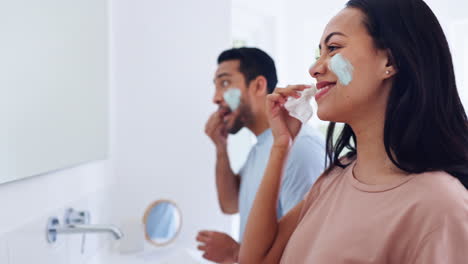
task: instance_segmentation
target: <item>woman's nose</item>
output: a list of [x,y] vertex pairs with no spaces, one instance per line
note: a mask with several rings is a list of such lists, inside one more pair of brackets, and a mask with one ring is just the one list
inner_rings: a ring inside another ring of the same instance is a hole
[[323,60],[319,58],[309,69],[309,74],[314,78],[318,78],[318,76],[325,74],[327,68],[326,66],[326,62]]

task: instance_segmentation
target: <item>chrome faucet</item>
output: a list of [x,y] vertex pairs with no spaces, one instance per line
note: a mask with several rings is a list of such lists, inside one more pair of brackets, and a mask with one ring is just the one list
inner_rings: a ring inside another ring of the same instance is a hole
[[76,211],[72,209],[68,209],[66,212],[64,221],[66,225],[60,225],[58,218],[54,217],[50,218],[48,222],[46,230],[47,234],[47,239],[50,244],[56,242],[58,234],[83,234],[82,245],[82,252],[84,252],[85,234],[88,233],[111,233],[116,240],[122,239],[123,235],[122,231],[117,227],[113,225],[99,225],[89,224],[90,220],[90,216],[89,212],[85,211]]
[[87,224],[89,225],[83,224],[70,224],[68,225],[55,227],[53,230],[58,234],[65,233],[63,234],[84,233],[111,233],[116,240],[122,239],[123,235],[123,234],[119,228],[115,226],[111,225],[93,225]]

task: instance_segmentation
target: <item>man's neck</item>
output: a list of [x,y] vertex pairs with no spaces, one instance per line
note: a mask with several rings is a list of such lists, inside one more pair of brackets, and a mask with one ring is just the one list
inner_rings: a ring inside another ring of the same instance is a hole
[[267,119],[266,116],[262,115],[260,116],[256,116],[253,123],[247,126],[247,127],[251,132],[255,134],[256,138],[257,137],[269,128],[269,124]]

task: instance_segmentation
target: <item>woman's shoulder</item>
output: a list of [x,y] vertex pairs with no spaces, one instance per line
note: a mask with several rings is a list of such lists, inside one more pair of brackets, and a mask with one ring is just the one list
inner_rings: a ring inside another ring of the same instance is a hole
[[414,199],[421,208],[431,212],[434,214],[438,215],[442,214],[448,216],[452,215],[453,216],[458,215],[463,218],[468,217],[468,192],[458,179],[448,173],[441,171],[436,171],[432,172],[426,172],[414,175],[414,179],[411,180],[411,186]]
[[414,175],[414,184],[420,186],[420,188],[431,191],[431,196],[435,196],[435,195],[443,197],[447,199],[459,198],[461,196],[468,196],[468,191],[457,178],[446,172],[442,171],[434,171],[432,172],[426,172]]

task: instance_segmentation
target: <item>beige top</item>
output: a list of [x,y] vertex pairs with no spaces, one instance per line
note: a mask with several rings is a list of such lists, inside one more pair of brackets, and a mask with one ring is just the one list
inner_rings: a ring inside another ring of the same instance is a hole
[[306,196],[299,222],[286,247],[280,263],[295,264],[305,263],[318,264],[354,264],[375,263],[403,264],[407,263],[428,264],[468,264],[468,192],[458,180],[445,172],[431,172],[411,175],[391,185],[367,185],[360,182],[353,177],[352,169],[355,162],[343,169],[338,167],[326,175],[321,176]]

